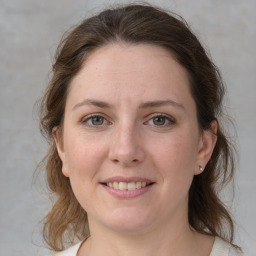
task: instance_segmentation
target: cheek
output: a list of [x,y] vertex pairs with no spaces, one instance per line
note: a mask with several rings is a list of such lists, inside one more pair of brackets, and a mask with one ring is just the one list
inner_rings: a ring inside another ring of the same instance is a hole
[[193,178],[194,172],[194,168],[196,160],[196,155],[197,149],[195,141],[191,140],[191,136],[184,136],[184,133],[183,136],[170,136],[170,138],[164,140],[159,143],[154,143],[155,147],[154,148],[154,153],[152,153],[152,157],[154,158],[154,162],[160,173],[165,182],[172,183],[173,186],[177,186],[185,183],[189,184]]
[[72,188],[75,195],[77,199],[84,209],[87,211],[90,209],[91,202],[97,200],[96,196],[97,180],[97,174],[99,171],[104,157],[102,156],[105,154],[105,150],[102,144],[97,142],[97,140],[93,142],[89,139],[86,139],[85,136],[73,136],[67,141],[66,148],[66,155],[69,168],[69,175]]
[[104,146],[100,142],[100,140],[94,140],[91,138],[86,138],[86,136],[80,135],[69,136],[69,140],[66,143],[66,157],[69,170],[71,176],[76,176],[81,179],[86,178],[89,176],[93,176],[96,171],[99,164],[100,164],[101,160],[105,154]]
[[165,162],[169,163],[172,165],[183,165],[181,166],[188,164],[192,162],[196,159],[197,151],[197,149],[196,142],[192,140],[187,136],[182,135],[180,136],[176,135],[178,136],[171,136],[159,142],[154,142],[154,150],[156,155],[160,158],[162,158],[162,161]]

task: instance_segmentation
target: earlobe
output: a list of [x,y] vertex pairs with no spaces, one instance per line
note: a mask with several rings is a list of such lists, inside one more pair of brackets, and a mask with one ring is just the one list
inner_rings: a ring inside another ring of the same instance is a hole
[[54,139],[57,151],[60,158],[62,162],[62,172],[64,176],[69,177],[68,169],[66,167],[66,163],[64,147],[62,138],[61,137],[60,131],[58,127],[54,127],[52,130],[52,135]]
[[211,122],[211,128],[207,130],[203,130],[201,137],[201,142],[200,140],[199,147],[197,161],[197,167],[196,165],[194,174],[197,175],[202,173],[204,169],[211,157],[215,146],[217,141],[217,121],[215,120]]

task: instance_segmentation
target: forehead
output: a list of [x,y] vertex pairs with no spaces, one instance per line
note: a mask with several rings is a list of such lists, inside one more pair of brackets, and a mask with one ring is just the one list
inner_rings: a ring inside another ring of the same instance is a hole
[[129,44],[119,42],[121,43],[113,43],[99,48],[90,53],[84,62],[80,70],[73,80],[76,80],[80,78],[86,78],[82,75],[90,75],[90,77],[99,78],[113,75],[113,76],[126,73],[127,74],[131,72],[134,73],[145,73],[152,70],[156,71],[150,75],[155,75],[157,74],[162,75],[165,71],[170,72],[170,68],[173,77],[176,75],[181,75],[187,78],[187,72],[175,59],[173,54],[165,48],[158,46],[147,44]]
[[104,101],[115,96],[120,97],[134,96],[132,97],[143,96],[147,100],[154,100],[171,95],[176,100],[181,101],[185,97],[191,97],[189,87],[188,73],[175,59],[169,51],[161,47],[147,44],[129,45],[124,43],[108,44],[100,48],[91,53],[85,61],[81,69],[71,82],[70,94],[76,94],[76,98],[87,97],[102,97]]

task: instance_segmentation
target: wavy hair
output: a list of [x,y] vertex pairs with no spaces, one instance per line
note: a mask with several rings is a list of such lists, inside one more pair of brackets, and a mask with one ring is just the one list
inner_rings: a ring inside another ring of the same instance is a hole
[[232,244],[234,231],[233,219],[219,197],[218,192],[228,181],[232,180],[234,169],[234,156],[232,146],[224,132],[222,125],[220,121],[223,116],[222,109],[222,103],[224,92],[224,88],[220,73],[197,38],[193,33],[184,19],[176,14],[167,12],[158,8],[143,4],[132,4],[105,10],[98,14],[85,20],[66,34],[61,41],[57,49],[54,63],[52,67],[52,77],[41,103],[41,131],[47,137],[50,147],[44,161],[49,189],[54,196],[55,200],[52,208],[45,218],[43,232],[44,238],[50,247],[56,251],[64,250],[66,241],[72,242],[74,238],[85,239],[89,234],[87,215],[74,196],[69,179],[62,174],[62,163],[58,155],[52,134],[53,127],[62,128],[66,98],[71,80],[81,68],[88,55],[98,48],[111,43],[124,42],[131,44],[151,44],[167,49],[188,72],[190,80],[190,90],[196,104],[199,127],[203,130],[210,129],[212,120],[218,121],[217,141],[212,156],[201,175],[195,176],[189,191],[189,209],[188,216],[190,225],[198,232],[221,237]]

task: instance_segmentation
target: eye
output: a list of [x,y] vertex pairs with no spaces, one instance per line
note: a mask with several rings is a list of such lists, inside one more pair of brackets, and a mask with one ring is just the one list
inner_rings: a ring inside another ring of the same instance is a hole
[[90,115],[86,117],[82,120],[82,123],[90,127],[98,127],[110,124],[111,123],[107,121],[103,116],[99,115]]
[[154,117],[152,120],[154,124],[154,125],[161,126],[166,124],[166,117],[160,116],[156,116],[158,117]]
[[175,123],[175,120],[169,116],[163,114],[159,114],[154,116],[146,123],[153,126],[163,127],[167,127]]

